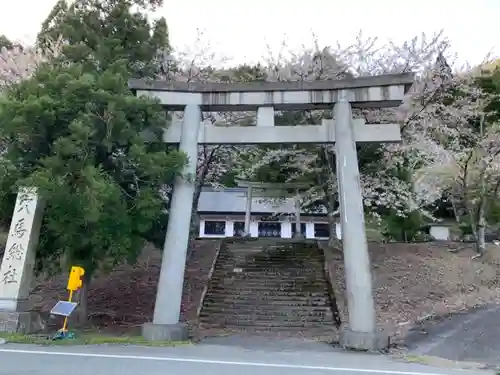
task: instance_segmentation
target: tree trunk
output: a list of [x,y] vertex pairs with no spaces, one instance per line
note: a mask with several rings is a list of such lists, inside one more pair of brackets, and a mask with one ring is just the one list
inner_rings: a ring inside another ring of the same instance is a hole
[[336,232],[336,222],[335,218],[332,213],[331,215],[329,212],[328,216],[329,234],[328,247],[331,249],[335,248],[339,246],[339,240],[337,239]]
[[190,238],[193,239],[197,237],[198,237],[199,231],[199,227],[200,219],[198,213],[198,206],[202,188],[203,185],[203,181],[197,181],[195,188],[193,199],[192,215],[191,219],[190,228]]
[[190,242],[194,239],[198,237],[199,233],[199,227],[200,219],[198,213],[198,207],[199,201],[201,194],[202,189],[205,183],[207,174],[208,174],[215,151],[215,149],[213,149],[208,156],[206,154],[204,164],[200,166],[197,172],[195,184],[195,189],[193,199],[192,214],[190,226]]
[[336,205],[335,199],[335,195],[327,192],[328,196],[328,201],[327,208],[328,212],[327,214],[328,218],[329,232],[328,248],[334,250],[332,249],[336,249],[342,251],[342,246],[341,242],[337,237],[336,231],[337,225],[337,221],[334,213]]
[[486,221],[484,215],[484,208],[482,203],[478,214],[478,217],[479,215],[476,233],[476,250],[478,254],[478,255],[482,256],[484,254],[486,246],[485,241],[485,233]]
[[[480,190],[479,205],[477,211],[477,219],[476,242],[476,249],[478,256],[482,256],[485,252],[485,232],[486,222],[485,215],[486,193],[486,180],[485,182],[486,174],[486,170],[487,166],[485,166],[481,174],[480,185]],[[484,121],[484,116],[481,120]],[[481,134],[482,132],[482,127],[481,128]],[[482,121],[480,125],[482,126]]]
[[458,204],[456,200],[454,199],[450,199],[451,203],[454,214],[455,221],[458,223],[460,223],[461,217],[458,207]]
[[88,312],[89,314],[88,305],[88,300],[89,288],[91,283],[92,275],[90,271],[87,269],[83,277],[83,284],[81,288],[78,293],[78,299],[79,305],[77,311],[76,319],[78,326],[83,326],[87,324],[88,320]]

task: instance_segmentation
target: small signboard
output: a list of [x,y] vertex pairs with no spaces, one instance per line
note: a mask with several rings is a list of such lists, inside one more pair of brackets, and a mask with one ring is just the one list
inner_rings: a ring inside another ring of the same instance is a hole
[[73,312],[77,306],[78,304],[75,302],[63,301],[59,301],[52,309],[50,312],[51,315],[56,315],[60,316],[69,317]]

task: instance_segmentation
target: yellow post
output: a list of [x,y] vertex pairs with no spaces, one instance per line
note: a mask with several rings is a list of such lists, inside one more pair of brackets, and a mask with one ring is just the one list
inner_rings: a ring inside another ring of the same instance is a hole
[[[71,270],[67,285],[67,290],[69,291],[68,302],[72,302],[73,295],[74,291],[76,291],[82,287],[83,282],[82,277],[85,273],[85,271],[82,267],[76,266],[72,266]],[[67,332],[67,327],[68,319],[69,318],[65,317],[62,329],[60,330],[63,332]]]
[[[62,331],[65,332],[67,331],[67,327],[68,317],[65,317],[64,320]],[[68,301],[71,302],[72,302],[73,292],[73,290],[70,290],[69,292]]]

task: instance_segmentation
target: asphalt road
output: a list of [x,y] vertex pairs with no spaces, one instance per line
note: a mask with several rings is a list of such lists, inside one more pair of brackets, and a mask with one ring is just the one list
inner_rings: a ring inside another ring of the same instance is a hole
[[493,305],[488,307],[475,310],[462,314],[453,316],[438,322],[432,322],[422,325],[421,329],[413,334],[409,339],[410,350],[411,354],[439,357],[455,361],[463,361],[483,363],[496,367],[500,367],[500,306]]
[[143,375],[188,375],[192,374],[215,375],[283,375],[367,374],[408,375],[465,375],[474,373],[461,370],[438,369],[424,365],[396,362],[382,355],[343,352],[326,347],[322,350],[286,349],[280,351],[270,348],[264,350],[246,349],[240,346],[228,346],[213,344],[204,344],[185,346],[174,348],[152,348],[125,346],[47,347],[23,345],[5,344],[0,347],[0,375]]

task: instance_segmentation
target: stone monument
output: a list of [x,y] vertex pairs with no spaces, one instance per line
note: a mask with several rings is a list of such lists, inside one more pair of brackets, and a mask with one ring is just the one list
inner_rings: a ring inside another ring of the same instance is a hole
[[43,322],[39,315],[31,310],[31,306],[29,302],[29,295],[32,289],[36,247],[38,242],[43,210],[43,206],[35,189],[23,188],[18,193],[4,254],[0,270],[0,332],[10,332],[33,333],[44,328]]

